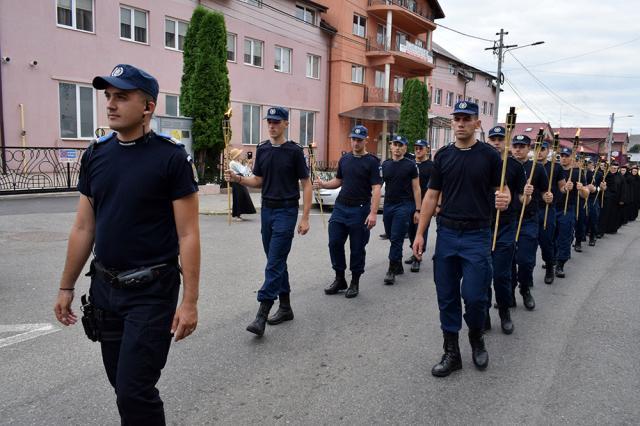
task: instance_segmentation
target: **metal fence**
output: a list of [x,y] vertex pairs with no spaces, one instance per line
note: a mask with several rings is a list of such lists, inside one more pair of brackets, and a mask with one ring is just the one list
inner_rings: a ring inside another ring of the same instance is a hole
[[13,147],[5,147],[0,158],[0,195],[28,193],[71,191],[76,189],[80,170],[80,159],[85,148],[66,148],[44,147],[33,148]]

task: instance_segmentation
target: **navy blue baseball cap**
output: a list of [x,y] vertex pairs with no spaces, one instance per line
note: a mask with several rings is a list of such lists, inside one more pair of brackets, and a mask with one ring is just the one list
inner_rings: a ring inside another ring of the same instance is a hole
[[125,90],[133,90],[138,89],[152,96],[154,100],[157,100],[159,89],[159,85],[156,79],[144,70],[128,64],[120,64],[115,66],[109,76],[98,76],[93,79],[92,83],[93,87],[99,90],[103,90],[110,86]]
[[430,147],[430,145],[427,141],[423,139],[418,139],[414,144],[414,146],[429,147]]
[[450,115],[458,114],[475,115],[479,115],[479,108],[477,104],[472,102],[466,101],[460,101],[455,104],[453,113]]
[[566,155],[568,156],[572,154],[572,149],[567,147],[563,147],[560,151],[560,155]]
[[391,140],[390,143],[397,142],[404,144],[402,145],[407,145],[408,143],[407,139],[403,136],[399,135],[395,135]]
[[504,127],[500,126],[496,126],[489,131],[488,136],[489,138],[494,137],[502,137],[504,138],[506,134],[506,131]]
[[512,140],[511,144],[514,145],[531,145],[531,138],[525,135],[516,135]]
[[550,141],[548,140],[543,140],[541,146],[544,150],[545,149],[549,148],[550,144]]
[[283,120],[288,121],[289,115],[288,111],[284,108],[283,107],[273,106],[275,107],[271,107],[267,110],[267,114],[265,118],[266,119],[268,120],[283,121]]
[[362,140],[367,138],[368,134],[368,130],[365,126],[361,125],[357,125],[353,127],[349,136],[351,138],[360,139]]

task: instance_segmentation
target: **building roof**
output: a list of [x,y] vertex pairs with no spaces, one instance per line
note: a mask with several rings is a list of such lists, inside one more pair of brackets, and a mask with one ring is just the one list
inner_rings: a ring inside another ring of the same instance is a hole
[[[540,128],[544,129],[549,133],[553,134],[553,130],[549,123],[534,122],[532,123],[516,123],[516,124],[512,133],[514,135],[525,135],[529,137],[534,141],[536,137]],[[504,123],[498,124],[504,127]]]
[[[581,127],[580,138],[583,139],[604,139],[606,140],[609,134],[609,127]],[[577,127],[563,127],[561,128],[556,128],[555,131],[560,132],[560,139],[573,139],[575,136],[578,129]]]
[[438,1],[436,0],[428,0],[428,2],[432,8],[434,13],[433,14],[433,19],[440,19],[445,17],[445,15]]
[[442,56],[466,66],[474,71],[490,77],[494,79],[496,77],[492,74],[479,69],[463,61],[441,46],[437,42],[432,41],[432,49],[435,54]]
[[301,2],[318,9],[322,12],[327,12],[328,8],[328,7],[316,2],[309,0],[300,0],[300,2]]
[[613,135],[613,141],[614,143],[619,142],[626,142],[630,139],[628,139],[628,134],[625,132],[614,132]]

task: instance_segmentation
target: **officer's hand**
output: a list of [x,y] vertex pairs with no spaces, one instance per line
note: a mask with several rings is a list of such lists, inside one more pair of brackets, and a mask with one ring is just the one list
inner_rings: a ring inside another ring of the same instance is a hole
[[590,184],[586,187],[588,187],[590,193],[592,193],[596,192],[596,188],[595,185],[591,184]]
[[376,226],[377,220],[377,215],[372,213],[370,213],[366,219],[365,222],[365,224],[369,230],[370,230]]
[[577,190],[582,190],[583,186],[584,187],[582,183],[581,182],[577,182],[576,186]]
[[308,219],[303,218],[302,217],[298,226],[298,230],[297,230],[300,235],[304,235],[308,232],[310,227]]
[[413,222],[414,224],[418,224],[420,219],[420,213],[416,211],[413,215]]
[[192,334],[196,328],[198,320],[197,305],[193,303],[184,303],[183,301],[177,309],[174,316],[171,328],[171,332],[174,336],[176,342]]
[[225,181],[230,182],[239,182],[241,178],[232,171],[228,169],[224,171],[224,177]]
[[413,249],[413,254],[415,258],[419,261],[421,261],[424,247],[424,240],[423,235],[416,235],[414,239],[414,243],[412,247]]
[[525,195],[530,197],[533,193],[534,189],[534,186],[530,184],[526,184],[524,188],[524,193]]
[[565,184],[565,192],[569,192],[573,189],[574,185],[575,184],[571,181],[567,181]]
[[546,204],[551,204],[553,201],[553,193],[549,191],[543,194],[543,199]]
[[71,306],[74,296],[74,292],[66,290],[59,290],[56,302],[54,306],[54,312],[58,321],[64,325],[67,326],[75,324],[77,321],[77,317],[71,308]]
[[313,183],[313,189],[315,190],[324,188],[323,187],[323,182],[321,179],[317,178],[316,178]]
[[607,185],[606,182],[603,181],[600,185],[600,187],[602,190],[606,190],[607,189]]
[[505,192],[496,191],[495,194],[495,208],[499,210],[503,211],[507,209],[510,202],[510,194]]

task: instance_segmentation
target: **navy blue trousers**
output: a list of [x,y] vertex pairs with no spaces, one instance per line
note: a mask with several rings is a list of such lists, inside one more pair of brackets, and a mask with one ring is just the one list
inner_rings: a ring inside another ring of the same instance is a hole
[[488,297],[488,290],[492,276],[491,255],[491,232],[489,228],[474,230],[456,230],[438,225],[435,249],[433,258],[434,270],[434,279],[436,287],[442,331],[458,333],[462,326],[462,309],[461,296],[464,301],[465,307],[464,319],[468,327],[478,329],[483,327],[487,311]]
[[385,203],[383,211],[383,221],[385,232],[389,237],[391,245],[388,257],[390,261],[402,261],[402,248],[405,236],[409,228],[409,224],[413,219],[413,214],[415,210],[415,205],[414,201],[406,201],[401,203],[387,204]]
[[[577,242],[581,242],[586,240],[587,225],[587,221],[586,212],[584,206],[584,201],[581,197],[579,207],[579,215],[577,220],[575,224],[575,237]],[[575,215],[575,205],[573,211]]]
[[332,267],[336,271],[342,272],[346,270],[346,261],[344,245],[349,237],[350,253],[350,269],[353,274],[361,275],[365,270],[366,247],[371,233],[365,224],[366,219],[370,212],[370,203],[359,206],[346,206],[340,203],[336,203],[329,221],[329,249]]
[[538,244],[538,222],[537,215],[529,218],[524,218],[522,223],[518,241],[516,244],[516,251],[512,265],[512,285],[514,289],[519,282],[521,290],[529,288],[533,285],[533,273],[536,262],[536,255]]
[[556,227],[555,250],[555,259],[559,262],[567,262],[571,257],[571,247],[574,235],[575,219],[575,205],[569,205],[569,206],[565,215],[563,209],[558,208],[556,212]]
[[[410,251],[412,251],[413,244],[415,240],[415,237],[417,233],[418,225],[413,222],[413,216],[412,214],[409,224],[408,232],[409,236],[409,243]],[[423,249],[423,253],[427,254],[427,243],[428,237],[429,225],[427,225],[423,234],[424,245]]]
[[587,228],[587,232],[593,239],[599,232],[598,225],[600,214],[600,200],[597,196],[595,199],[590,199],[588,202]]
[[261,229],[263,248],[267,258],[267,264],[265,268],[265,280],[257,295],[257,299],[259,302],[277,299],[280,294],[290,294],[290,288],[287,264],[287,259],[291,248],[298,216],[298,207],[276,208],[269,208],[262,206],[261,211]]
[[541,256],[544,263],[553,263],[555,260],[555,244],[556,222],[556,210],[554,206],[550,204],[547,215],[546,230],[544,226],[544,221],[545,209],[543,208],[539,209],[538,214],[538,241],[541,251]]
[[[499,307],[505,308],[510,305],[512,297],[512,275],[511,271],[515,248],[515,234],[517,224],[513,221],[506,223],[501,222],[498,232],[495,249],[492,253],[492,264],[493,286],[495,293],[496,301]],[[488,289],[488,301],[487,310],[490,306],[491,300],[491,287],[489,284]]]
[[171,326],[176,307],[180,284],[180,275],[176,266],[142,289],[115,289],[95,275],[92,279],[90,290],[90,298],[95,306],[107,312],[106,317],[101,323],[100,327],[102,334],[101,349],[103,362],[108,378],[116,393],[117,403],[122,425],[165,425],[165,418],[163,404],[156,386],[166,362],[171,341]]

